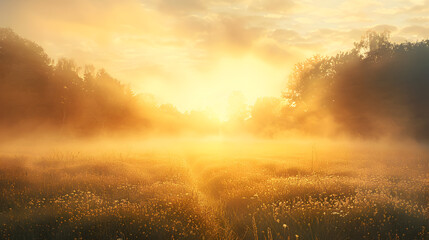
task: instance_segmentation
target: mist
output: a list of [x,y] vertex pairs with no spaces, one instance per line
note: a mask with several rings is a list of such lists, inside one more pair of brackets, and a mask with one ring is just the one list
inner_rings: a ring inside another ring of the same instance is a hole
[[173,104],[160,103],[152,93],[137,93],[104,70],[90,65],[82,66],[71,59],[51,59],[38,44],[20,37],[10,29],[0,28],[0,238],[9,239],[285,239],[427,239],[428,220],[429,114],[429,41],[392,43],[388,33],[367,32],[352,49],[333,56],[315,56],[296,64],[281,95],[261,97],[249,105],[240,91],[232,92],[228,102],[228,118],[224,119],[208,110],[179,111]]
[[408,42],[399,44],[390,42],[388,33],[368,32],[351,50],[329,57],[316,56],[296,65],[281,96],[260,98],[252,105],[247,105],[239,91],[230,96],[227,121],[221,120],[209,111],[196,111],[180,112],[173,104],[160,104],[150,93],[138,94],[102,69],[98,70],[91,65],[81,66],[70,59],[53,60],[36,44],[17,35],[10,29],[1,29],[0,82],[0,124],[3,139],[23,136],[52,135],[81,138],[103,136],[107,137],[190,136],[247,136],[267,138],[322,137],[349,137],[353,139],[402,139],[427,141],[429,135],[428,114],[425,110],[429,103],[427,92],[429,88],[428,83],[429,44],[428,40],[412,43]]

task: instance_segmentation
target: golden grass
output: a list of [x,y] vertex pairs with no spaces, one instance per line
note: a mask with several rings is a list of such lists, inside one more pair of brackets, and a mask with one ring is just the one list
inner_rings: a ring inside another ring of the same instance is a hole
[[59,152],[47,154],[14,156],[6,155],[0,158],[0,239],[7,239],[341,239],[428,239],[429,181],[427,171],[427,156],[414,149],[409,150],[361,147],[356,149],[346,148],[338,149],[322,146],[316,151],[304,143],[282,150],[282,145],[253,143],[249,144],[229,144],[221,152],[219,146],[208,146],[204,149],[199,145],[179,146],[169,152],[159,150],[123,153],[87,153],[83,154]]

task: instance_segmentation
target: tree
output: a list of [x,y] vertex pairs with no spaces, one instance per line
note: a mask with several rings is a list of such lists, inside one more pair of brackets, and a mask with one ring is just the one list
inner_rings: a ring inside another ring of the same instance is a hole
[[428,127],[429,117],[427,111],[421,111],[429,106],[429,95],[425,93],[429,90],[429,40],[412,43],[395,44],[390,42],[388,33],[367,32],[351,51],[340,53],[332,57],[323,57],[317,56],[295,66],[295,68],[284,96],[288,101],[296,105],[296,116],[301,115],[301,122],[312,116],[321,119],[328,117],[334,119],[339,131],[363,137],[377,137],[389,135],[406,135],[412,137],[428,139],[429,135]]

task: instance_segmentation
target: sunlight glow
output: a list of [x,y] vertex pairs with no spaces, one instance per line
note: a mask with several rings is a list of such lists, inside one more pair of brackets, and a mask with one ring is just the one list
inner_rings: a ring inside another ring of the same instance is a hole
[[179,108],[184,110],[193,109],[203,109],[206,107],[216,115],[220,120],[225,121],[228,119],[228,98],[235,92],[240,92],[245,98],[246,104],[250,105],[254,103],[258,97],[278,95],[279,91],[285,84],[288,69],[280,70],[251,55],[239,57],[230,57],[222,58],[217,64],[213,66],[211,72],[199,74],[194,78],[205,79],[207,81],[202,81],[194,87],[205,90],[201,92],[195,92],[195,98],[190,101],[186,101],[186,99],[175,99],[175,102]]

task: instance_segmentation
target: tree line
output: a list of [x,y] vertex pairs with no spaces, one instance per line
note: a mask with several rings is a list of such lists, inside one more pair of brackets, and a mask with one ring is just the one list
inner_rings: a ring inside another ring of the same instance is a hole
[[295,65],[286,88],[281,97],[270,97],[260,98],[251,106],[246,105],[239,94],[232,96],[229,122],[221,123],[206,112],[196,111],[181,113],[172,104],[159,104],[148,94],[133,94],[130,88],[111,76],[103,69],[98,70],[91,66],[79,67],[73,60],[67,59],[51,60],[39,45],[15,34],[11,29],[0,28],[0,128],[3,133],[25,133],[33,131],[49,129],[56,133],[83,136],[104,133],[135,133],[142,134],[150,132],[172,134],[192,133],[210,135],[214,134],[243,132],[266,137],[295,134],[330,136],[344,135],[365,138],[394,137],[406,137],[425,140],[429,139],[429,40],[400,43],[390,42],[388,33],[368,32],[350,51],[341,52],[334,56],[315,56]]
[[323,121],[328,121],[334,123],[331,130],[338,134],[344,133],[360,137],[382,137],[386,136],[399,137],[404,136],[419,139],[429,139],[429,40],[415,42],[395,43],[389,41],[389,33],[368,32],[359,42],[355,43],[354,48],[348,51],[339,53],[335,56],[327,57],[316,56],[296,65],[287,89],[282,96],[295,106],[294,111],[297,118],[301,118],[300,124],[310,124],[312,128],[317,128],[317,125],[323,125]]
[[102,69],[97,70],[92,66],[79,67],[73,60],[67,59],[52,60],[39,45],[21,37],[8,28],[0,28],[0,128],[3,134],[26,134],[30,132],[53,132],[57,134],[84,136],[115,133],[136,133],[143,134],[152,131],[168,134],[187,131],[202,132],[211,132],[217,130],[216,121],[203,113],[194,111],[183,114],[170,104],[159,104],[149,95],[142,94],[138,95],[134,94],[129,87],[121,83]]

